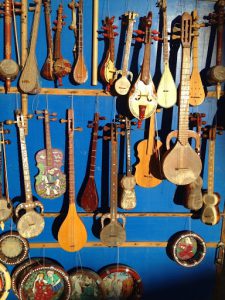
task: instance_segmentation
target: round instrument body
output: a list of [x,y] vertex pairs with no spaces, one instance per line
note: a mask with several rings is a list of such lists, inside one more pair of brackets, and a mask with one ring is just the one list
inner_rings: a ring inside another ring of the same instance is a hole
[[134,188],[136,184],[136,181],[135,176],[131,175],[133,176],[123,176],[121,180],[121,184],[122,188],[129,190],[135,189]]
[[216,82],[221,82],[221,83],[225,81],[225,66],[219,65],[217,65],[209,69],[209,71],[207,73],[208,82],[211,84],[218,83]]
[[115,220],[111,220],[111,222],[103,227],[100,233],[100,238],[103,244],[104,244],[110,247],[114,247],[119,245],[125,242],[126,240],[126,233],[125,229],[119,221]]
[[10,275],[8,271],[3,264],[0,264],[0,280],[1,284],[0,295],[0,299],[3,300],[7,299],[9,292],[9,291],[11,287],[11,279]]
[[65,59],[61,58],[60,58],[55,61],[53,66],[54,70],[54,75],[57,77],[63,77],[70,73],[72,68],[72,67],[69,61]]
[[0,78],[4,80],[8,79],[13,80],[17,77],[19,71],[19,67],[17,63],[14,60],[10,59],[3,59],[0,63]]
[[86,299],[85,297],[98,300],[105,299],[105,287],[103,281],[99,275],[95,272],[92,270],[86,268],[82,268],[71,272],[69,273],[70,283],[71,281],[72,290],[70,299],[73,300]]
[[130,88],[131,84],[129,80],[128,81],[127,77],[123,76],[122,77],[117,80],[116,79],[115,86],[115,91],[120,95],[126,95],[128,92]]
[[12,216],[13,208],[12,204],[11,203],[7,201],[7,199],[3,197],[3,198],[0,199],[0,205],[1,209],[0,214],[0,222],[6,221],[7,220]]
[[27,212],[23,215],[22,215],[18,221],[17,225],[17,229],[20,235],[25,238],[31,238],[39,235],[43,231],[45,223],[43,216],[42,216],[38,213],[36,211],[32,210]]
[[28,255],[29,246],[28,241],[19,235],[18,232],[14,231],[5,233],[0,237],[0,261],[6,264],[13,265],[15,265],[23,261]]
[[120,264],[113,264],[102,269],[98,272],[104,283],[106,292],[105,299],[141,299],[142,297],[143,290],[141,278],[137,272],[128,266]]
[[197,265],[204,259],[206,252],[206,246],[204,241],[200,236],[195,233],[191,231],[182,231],[175,234],[175,235],[171,242],[168,246],[173,259],[179,264],[182,266],[187,267],[193,267]]

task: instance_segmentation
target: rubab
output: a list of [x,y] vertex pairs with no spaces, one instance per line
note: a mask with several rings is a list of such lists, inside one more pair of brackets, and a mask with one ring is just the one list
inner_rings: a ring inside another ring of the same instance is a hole
[[36,0],[35,2],[36,4],[33,23],[32,34],[30,44],[29,53],[23,70],[20,77],[19,82],[19,88],[20,88],[22,92],[27,93],[35,94],[39,93],[40,88],[39,79],[39,73],[36,56],[36,46],[38,34],[38,30],[40,18],[41,10],[42,0]]
[[[201,159],[189,143],[188,138],[194,138],[197,144],[201,142],[199,136],[196,132],[188,129],[189,121],[189,106],[190,84],[190,57],[191,35],[191,29],[192,19],[191,15],[186,12],[182,14],[181,23],[181,31],[182,53],[181,82],[180,80],[179,108],[178,123],[178,130],[172,132],[167,136],[166,143],[166,147],[168,151],[164,154],[162,165],[163,172],[166,178],[173,183],[179,185],[185,185],[195,181],[200,174],[202,167]],[[170,142],[173,137],[177,138],[175,145],[170,149]],[[172,38],[180,38],[177,36],[172,36]]]
[[[115,79],[117,79],[115,82],[115,91],[120,95],[126,95],[128,92],[130,88],[133,77],[133,73],[130,71],[128,71],[128,66],[130,53],[132,38],[133,28],[135,20],[135,17],[139,15],[138,14],[132,11],[130,11],[124,14],[127,16],[128,20],[128,26],[126,38],[125,50],[123,55],[123,59],[122,70],[117,70],[115,75]],[[121,75],[121,76],[118,80],[119,75]]]
[[157,2],[163,14],[163,60],[164,68],[163,72],[157,91],[158,103],[161,107],[166,108],[172,107],[176,102],[177,100],[177,89],[172,75],[170,70],[169,63],[169,57],[168,42],[167,21],[167,1],[165,0],[161,0]]
[[76,130],[81,131],[81,128],[74,128],[74,113],[73,109],[67,109],[67,119],[61,119],[61,123],[67,123],[68,135],[68,186],[69,202],[69,206],[68,211],[64,220],[59,229],[58,236],[58,240],[60,247],[66,251],[71,252],[78,251],[85,246],[87,239],[87,234],[86,229],[76,210],[75,197],[75,181],[74,158],[74,131]]
[[[122,125],[117,125],[116,123],[112,123],[110,128],[107,126],[104,127],[104,131],[110,130],[110,137],[104,136],[104,140],[111,139],[111,150],[110,173],[110,213],[103,214],[101,218],[101,224],[102,228],[100,234],[100,238],[102,243],[110,247],[120,246],[126,239],[125,222],[126,220],[124,214],[117,212],[117,198],[118,188],[118,174],[117,165],[118,167],[117,158],[117,135],[125,132],[117,133],[117,128]],[[105,220],[109,218],[109,223],[105,226]],[[118,221],[119,218],[122,219],[122,223]]]

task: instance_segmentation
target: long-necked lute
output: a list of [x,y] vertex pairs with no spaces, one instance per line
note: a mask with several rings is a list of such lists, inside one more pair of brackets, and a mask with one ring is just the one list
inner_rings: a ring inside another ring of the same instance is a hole
[[66,251],[70,252],[74,252],[79,250],[85,246],[87,239],[87,234],[86,229],[83,223],[76,210],[75,183],[74,155],[74,130],[81,130],[81,128],[74,128],[74,113],[73,109],[67,109],[67,120],[62,119],[61,121],[62,123],[67,122],[68,140],[68,187],[69,205],[68,210],[66,216],[61,225],[59,229],[58,236],[58,240],[60,247]]
[[[182,14],[181,23],[181,31],[182,53],[181,79],[180,84],[179,99],[178,130],[170,133],[167,137],[166,141],[167,153],[164,154],[162,166],[165,177],[174,184],[181,185],[189,184],[190,183],[197,179],[200,174],[202,167],[201,159],[189,143],[189,138],[193,138],[199,142],[199,135],[195,132],[188,129],[189,123],[189,107],[190,85],[190,57],[191,35],[191,29],[192,19],[191,15],[186,12]],[[174,137],[177,139],[175,145],[170,149],[170,140]]]

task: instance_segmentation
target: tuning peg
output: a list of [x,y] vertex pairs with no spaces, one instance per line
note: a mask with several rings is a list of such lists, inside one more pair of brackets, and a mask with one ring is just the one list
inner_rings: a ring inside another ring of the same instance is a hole
[[122,136],[125,136],[125,132],[123,131],[116,133],[120,135]]
[[74,127],[74,131],[80,131],[80,132],[84,129],[80,127],[76,127],[75,129]]
[[104,37],[109,37],[109,34],[105,33],[102,33]]
[[180,39],[182,37],[179,35],[172,35],[171,38],[172,36],[172,40]]
[[111,138],[112,137],[105,136],[104,135],[103,140],[107,141],[105,140],[110,140]]
[[45,112],[42,110],[37,110],[36,109],[35,114],[41,114]]
[[105,126],[104,125],[103,130],[106,131],[110,130],[110,127],[109,126]]
[[144,39],[139,37],[135,37],[134,39],[138,42],[144,42]]
[[50,118],[52,119],[48,119],[51,121],[57,121],[57,118]]
[[27,116],[24,116],[28,119],[32,119],[33,118],[33,114],[27,114]]
[[63,15],[62,18],[63,19],[67,18],[67,16],[65,15]]
[[121,128],[121,129],[125,128],[125,124],[117,124],[116,126],[117,128]]
[[118,33],[116,32],[113,33],[114,36],[118,36]]
[[16,122],[18,121],[11,120],[7,120],[6,119],[5,124],[10,125],[18,123]]
[[93,122],[92,124],[88,124],[87,127],[89,128],[93,128],[94,126]]
[[69,121],[66,119],[60,119],[60,123],[67,123]]
[[112,26],[113,29],[117,29],[119,27],[115,25]]
[[153,36],[152,39],[156,41],[159,41],[164,39],[156,36]]
[[152,30],[151,33],[155,35],[158,34],[160,34],[160,32],[156,30]]
[[139,35],[144,35],[145,33],[145,32],[139,29],[137,30],[135,30],[133,31]]
[[31,11],[29,12],[35,11],[35,6],[30,6],[28,10]]
[[54,112],[50,114],[48,115],[50,116],[57,116],[57,114],[58,113]]
[[178,27],[174,26],[172,29],[173,34],[174,33],[179,32],[181,32],[181,29]]
[[57,22],[59,21],[55,20],[54,19],[53,24],[57,25],[59,23]]
[[109,28],[105,26],[102,26],[101,28],[106,31],[109,31]]
[[43,119],[44,119],[44,116],[37,116],[37,118],[38,120]]

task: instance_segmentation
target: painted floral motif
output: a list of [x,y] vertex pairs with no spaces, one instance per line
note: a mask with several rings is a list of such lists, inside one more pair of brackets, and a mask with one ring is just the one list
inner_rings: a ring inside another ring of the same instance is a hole
[[186,237],[182,239],[181,239],[178,244],[177,247],[177,255],[179,259],[183,260],[187,260],[193,258],[197,251],[197,244],[196,240],[192,237]]

